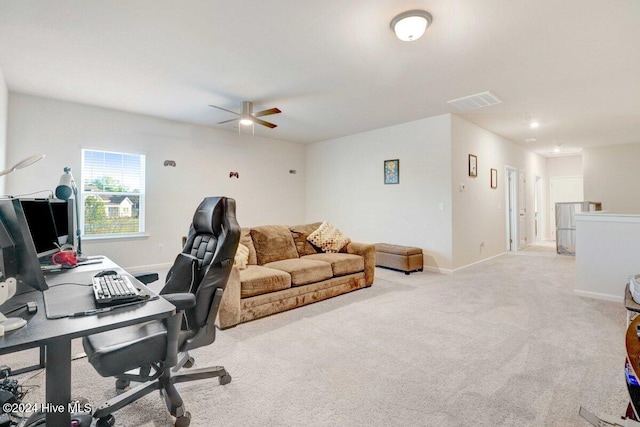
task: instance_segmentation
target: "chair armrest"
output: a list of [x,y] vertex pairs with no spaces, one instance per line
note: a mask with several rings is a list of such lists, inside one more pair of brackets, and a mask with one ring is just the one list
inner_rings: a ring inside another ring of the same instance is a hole
[[144,272],[146,273],[141,273],[133,275],[134,278],[146,285],[150,283],[152,283],[160,279],[158,273],[152,272]]
[[190,308],[194,307],[196,304],[196,299],[194,294],[188,293],[176,293],[172,294],[165,294],[161,296],[174,305],[178,311],[181,311]]
[[360,255],[364,258],[365,274],[365,282],[368,287],[373,283],[374,279],[375,268],[376,258],[375,245],[371,244],[362,243],[354,242],[350,242],[347,246],[347,252],[350,254]]

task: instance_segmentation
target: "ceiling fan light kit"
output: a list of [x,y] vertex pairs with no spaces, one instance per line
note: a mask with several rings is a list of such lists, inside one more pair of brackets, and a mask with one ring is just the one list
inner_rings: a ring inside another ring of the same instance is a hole
[[210,105],[211,107],[231,113],[238,117],[231,119],[216,123],[219,124],[223,124],[239,120],[241,125],[246,126],[257,124],[273,129],[278,126],[276,124],[265,121],[258,118],[259,117],[281,113],[281,110],[277,108],[273,108],[254,113],[253,112],[253,103],[249,101],[243,101],[242,108],[242,112],[238,113],[215,105]]
[[419,39],[424,33],[433,20],[432,16],[429,12],[422,10],[412,10],[401,13],[393,18],[390,24],[391,29],[393,30],[398,38],[403,41],[413,41]]

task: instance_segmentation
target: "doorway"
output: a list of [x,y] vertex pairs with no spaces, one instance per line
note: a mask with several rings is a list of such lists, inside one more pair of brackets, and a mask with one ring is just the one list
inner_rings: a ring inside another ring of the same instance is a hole
[[505,188],[506,234],[506,250],[509,252],[513,252],[517,251],[517,229],[518,225],[517,204],[517,180],[516,169],[509,166],[505,166]]
[[583,176],[567,176],[563,177],[550,177],[550,233],[552,240],[556,240],[556,227],[555,204],[558,202],[580,202],[584,200],[583,191]]
[[518,240],[518,250],[523,249],[527,246],[528,237],[526,215],[526,172],[521,170],[518,172],[518,186],[517,190],[518,198],[518,203],[517,207],[518,213],[518,226],[517,230]]
[[543,235],[541,219],[541,210],[542,202],[541,198],[542,184],[542,178],[539,176],[535,176],[534,191],[534,241],[537,243],[542,241],[542,235]]

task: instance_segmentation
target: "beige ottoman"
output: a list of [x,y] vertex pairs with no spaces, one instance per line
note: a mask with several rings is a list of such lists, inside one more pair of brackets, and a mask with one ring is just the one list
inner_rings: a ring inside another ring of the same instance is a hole
[[421,248],[412,247],[397,245],[383,243],[375,244],[376,252],[376,266],[384,267],[402,271],[407,275],[414,271],[423,271],[423,254]]

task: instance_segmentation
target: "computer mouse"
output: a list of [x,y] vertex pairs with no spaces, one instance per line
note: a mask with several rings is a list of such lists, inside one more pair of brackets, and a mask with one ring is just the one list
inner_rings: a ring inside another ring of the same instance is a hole
[[118,272],[114,270],[103,270],[96,274],[94,277],[101,277],[105,276],[118,275]]

